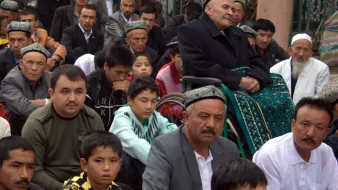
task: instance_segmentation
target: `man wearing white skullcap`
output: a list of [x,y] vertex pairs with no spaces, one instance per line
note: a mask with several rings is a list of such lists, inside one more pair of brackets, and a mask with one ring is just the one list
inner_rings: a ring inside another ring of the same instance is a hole
[[292,98],[295,104],[303,97],[313,96],[318,93],[319,93],[323,86],[328,82],[330,75],[328,66],[324,63],[319,60],[312,58],[312,41],[310,36],[304,33],[302,34],[297,34],[292,38],[291,47],[288,48],[288,52],[291,57],[288,59],[281,62],[270,68],[270,72],[280,74],[284,79],[289,89]]

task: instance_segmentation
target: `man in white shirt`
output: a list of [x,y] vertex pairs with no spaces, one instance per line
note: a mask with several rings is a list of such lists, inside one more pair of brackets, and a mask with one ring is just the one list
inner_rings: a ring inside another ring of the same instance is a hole
[[120,7],[120,4],[121,0],[90,0],[90,3],[95,4],[97,8],[100,20],[101,28],[100,26],[100,30],[103,34],[104,32],[107,21],[107,17],[118,11]]
[[105,51],[101,50],[102,51],[98,51],[95,55],[90,54],[86,54],[82,56],[77,59],[74,65],[80,67],[86,75],[88,75],[92,72],[99,69],[102,69],[105,62]]
[[331,148],[323,142],[330,130],[329,125],[334,117],[330,105],[323,100],[308,97],[300,100],[296,106],[295,111],[295,120],[292,121],[292,132],[270,140],[258,151],[254,155],[253,160],[264,172],[267,176],[268,182],[267,190],[338,190],[338,165]]
[[328,66],[324,63],[319,60],[312,58],[312,41],[310,36],[306,34],[296,34],[292,39],[291,46],[288,51],[291,56],[289,59],[283,61],[278,63],[269,69],[271,73],[276,73],[281,75],[285,81],[295,105],[302,97],[313,96],[321,91],[321,89],[329,80],[330,75]]

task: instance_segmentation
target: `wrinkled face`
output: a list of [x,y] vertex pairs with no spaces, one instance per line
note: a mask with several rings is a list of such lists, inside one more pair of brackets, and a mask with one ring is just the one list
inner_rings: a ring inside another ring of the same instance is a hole
[[84,172],[86,172],[90,181],[91,185],[96,187],[100,187],[109,185],[115,178],[120,169],[121,165],[121,160],[118,154],[118,152],[114,152],[112,148],[111,147],[107,147],[99,146],[101,147],[96,147],[92,152],[90,157],[89,157],[87,161],[85,159],[81,158],[81,166]]
[[302,63],[303,63],[307,62],[312,55],[312,44],[310,41],[303,39],[302,39],[294,42],[293,44],[289,49],[289,53],[292,57],[292,60],[295,61]]
[[293,138],[295,146],[298,152],[308,153],[320,146],[322,142],[327,136],[329,132],[330,115],[326,111],[313,107],[307,106],[307,105],[300,108],[296,114],[296,120],[292,120],[292,126]]
[[17,149],[9,151],[9,159],[3,161],[2,166],[0,169],[0,189],[21,190],[26,190],[33,176],[34,164],[34,153],[31,151],[23,151],[23,149]]
[[27,22],[31,25],[33,32],[34,30],[38,25],[37,19],[36,21],[34,15],[21,15],[20,17],[20,21],[23,22]]
[[150,116],[154,111],[158,100],[158,96],[157,96],[156,92],[151,92],[150,90],[146,90],[144,91],[143,91],[134,98],[133,101],[129,96],[128,99],[128,103],[131,107],[138,120],[142,123],[144,123]]
[[7,18],[8,23],[12,22],[13,21],[17,21],[18,19],[18,12],[8,10],[2,9],[0,7],[0,15],[5,16],[3,17]]
[[96,22],[96,11],[91,9],[87,9],[86,8],[82,9],[80,14],[79,17],[79,22],[82,28],[88,33],[90,32]]
[[183,62],[180,54],[178,53],[176,53],[174,57],[175,66],[179,74],[183,74]]
[[156,21],[156,13],[142,13],[141,17],[140,15],[140,20],[146,21],[145,22],[147,25],[149,29],[149,31],[152,30],[153,27]]
[[30,39],[27,37],[25,32],[17,31],[13,31],[8,34],[8,38],[11,51],[16,55],[20,55],[20,49],[29,45],[30,43]]
[[269,31],[262,30],[258,30],[257,32],[256,43],[260,49],[266,49],[267,47],[270,43],[272,39],[274,33],[272,31],[268,30]]
[[234,8],[233,19],[232,21],[233,25],[238,25],[243,18],[244,16],[244,8],[242,4],[238,2],[234,2]]
[[132,74],[134,78],[136,78],[142,76],[150,76],[152,72],[152,66],[150,62],[146,56],[141,56],[137,57],[132,67]]
[[44,72],[44,68],[47,61],[47,59],[43,54],[36,52],[29,52],[25,54],[21,60],[19,60],[20,66],[20,68],[23,74],[27,79],[35,84],[35,83],[39,81],[42,76]]
[[88,0],[75,0],[75,4],[79,6],[84,6],[88,4]]
[[70,118],[75,117],[83,106],[86,96],[86,92],[87,90],[85,81],[79,77],[78,80],[74,81],[69,80],[65,75],[61,75],[56,83],[56,85],[54,90],[50,88],[49,93],[53,102],[53,105],[56,112],[63,117],[68,118]]
[[116,65],[113,67],[109,67],[107,63],[105,63],[104,66],[105,73],[108,81],[111,84],[115,83],[114,82],[126,80],[126,79],[129,75],[130,67],[126,67],[122,65]]
[[7,35],[8,32],[7,27],[8,24],[7,19],[5,19],[1,22],[0,29],[0,35]]
[[187,109],[188,110],[183,112],[184,124],[186,131],[186,135],[188,139],[196,144],[200,144],[202,143],[209,144],[215,141],[220,135],[223,129],[224,121],[225,109],[225,105],[221,100],[215,99],[207,99],[196,102],[192,105],[191,110]]
[[131,46],[135,53],[136,52],[144,52],[148,38],[148,32],[145,30],[141,29],[137,29],[129,32],[126,39],[125,39],[128,45],[129,44]]
[[205,10],[206,13],[211,19],[215,24],[220,31],[226,29],[232,25],[233,13],[233,0],[215,0],[211,1],[206,5]]
[[122,0],[121,4],[120,5],[120,9],[122,13],[127,19],[130,18],[130,17],[135,10],[135,5],[136,5],[134,0]]

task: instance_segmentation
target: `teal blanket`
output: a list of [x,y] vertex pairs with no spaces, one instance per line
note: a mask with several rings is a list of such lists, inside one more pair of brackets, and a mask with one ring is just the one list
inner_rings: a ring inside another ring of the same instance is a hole
[[[229,90],[223,84],[223,90],[224,90],[235,109],[236,115],[252,154],[254,154],[264,143],[270,139],[287,133],[291,131],[291,121],[294,117],[294,105],[287,87],[282,77],[277,74],[271,74],[272,83],[256,93],[251,94],[242,89],[234,91]],[[233,70],[245,75],[250,71],[250,68],[239,68]]]

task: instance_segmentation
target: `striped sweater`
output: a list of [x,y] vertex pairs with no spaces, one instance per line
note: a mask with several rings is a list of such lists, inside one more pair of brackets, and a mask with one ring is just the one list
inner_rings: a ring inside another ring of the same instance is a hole
[[174,131],[177,127],[175,124],[169,123],[167,119],[160,114],[159,112],[155,111],[152,114],[144,124],[141,124],[139,120],[137,119],[130,106],[126,106],[121,108],[115,112],[115,117],[111,127],[109,131],[117,136],[121,140],[124,151],[131,156],[139,160],[144,164],[146,164],[147,157],[152,143],[155,138],[160,135],[169,132]]

